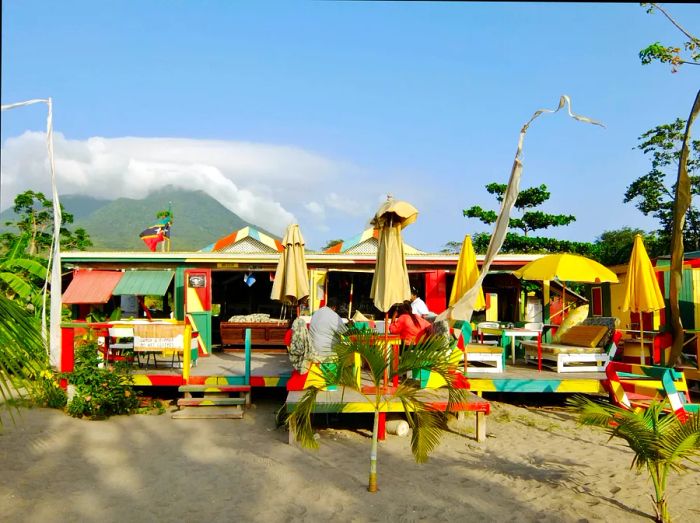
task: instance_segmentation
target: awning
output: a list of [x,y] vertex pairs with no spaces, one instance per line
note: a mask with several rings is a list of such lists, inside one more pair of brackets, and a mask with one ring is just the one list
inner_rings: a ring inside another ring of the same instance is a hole
[[74,272],[73,279],[63,295],[62,300],[63,304],[91,304],[106,303],[110,298],[115,287],[122,277],[123,273],[119,271],[87,270],[78,270]]
[[124,272],[122,277],[112,292],[115,295],[119,295],[162,296],[166,294],[174,275],[174,271],[136,270]]

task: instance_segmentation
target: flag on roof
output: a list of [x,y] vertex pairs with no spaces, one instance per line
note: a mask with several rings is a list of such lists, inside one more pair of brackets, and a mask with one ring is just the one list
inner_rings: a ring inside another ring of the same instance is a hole
[[140,233],[140,237],[151,251],[155,252],[158,244],[166,239],[170,239],[171,217],[169,216],[159,217],[155,224],[147,228]]

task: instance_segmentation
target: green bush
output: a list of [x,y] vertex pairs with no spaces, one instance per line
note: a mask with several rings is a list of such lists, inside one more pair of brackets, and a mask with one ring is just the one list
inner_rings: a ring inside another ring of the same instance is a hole
[[32,382],[33,392],[33,403],[37,406],[59,409],[63,409],[66,405],[67,401],[67,396],[66,392],[60,385],[59,380],[60,376],[51,370],[42,370],[37,378]]
[[112,368],[106,367],[100,368],[101,360],[98,355],[96,342],[92,341],[76,348],[74,372],[67,375],[70,385],[75,386],[75,393],[67,405],[67,412],[73,417],[88,417],[92,419],[103,419],[112,415],[127,414],[135,411],[138,407],[138,399],[133,387],[133,381],[129,373],[128,364],[118,363]]

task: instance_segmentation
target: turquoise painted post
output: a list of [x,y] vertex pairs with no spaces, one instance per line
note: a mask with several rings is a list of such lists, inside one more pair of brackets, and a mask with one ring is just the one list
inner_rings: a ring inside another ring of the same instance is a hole
[[245,331],[245,385],[250,385],[251,361],[251,329],[247,328]]

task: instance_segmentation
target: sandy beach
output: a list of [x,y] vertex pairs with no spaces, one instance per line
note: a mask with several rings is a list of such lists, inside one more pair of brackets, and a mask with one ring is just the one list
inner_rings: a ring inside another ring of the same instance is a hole
[[[297,521],[537,521],[566,522],[603,521],[651,521],[650,482],[630,469],[633,454],[622,443],[609,440],[599,429],[579,427],[570,413],[560,406],[527,407],[494,401],[487,420],[488,440],[481,445],[475,441],[471,417],[460,423],[455,419],[428,463],[417,465],[410,454],[409,437],[388,436],[379,449],[379,493],[367,493],[370,418],[319,420],[320,450],[312,451],[288,445],[286,429],[275,426],[274,414],[282,399],[269,396],[254,398],[254,405],[241,420],[172,420],[169,413],[115,417],[105,421],[76,420],[56,410],[24,409],[14,425],[6,415],[0,437],[0,519],[7,522],[228,521],[292,522]],[[676,521],[700,521],[700,466],[693,464],[688,472],[669,481],[671,514]]]

